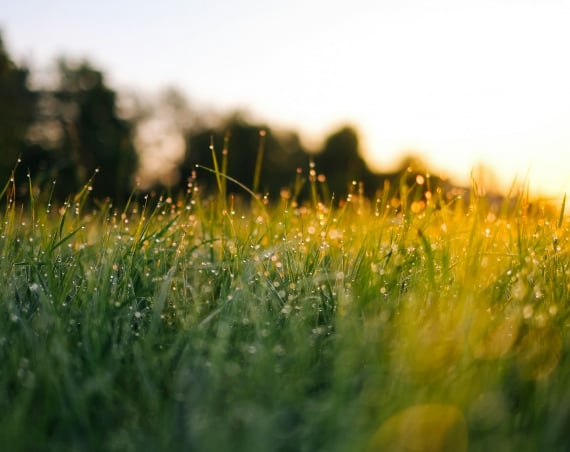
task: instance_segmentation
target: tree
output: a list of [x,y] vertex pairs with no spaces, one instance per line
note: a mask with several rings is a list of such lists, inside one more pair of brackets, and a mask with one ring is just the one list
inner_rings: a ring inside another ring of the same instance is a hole
[[13,62],[4,46],[1,34],[0,35],[0,156],[0,186],[4,185],[15,166],[17,160],[25,151],[27,145],[26,138],[29,128],[34,118],[36,95],[28,87],[28,81],[29,73],[28,69],[19,67]]
[[[181,172],[187,177],[197,165],[212,167],[213,163],[210,144],[213,140],[218,162],[222,162],[224,149],[227,143],[227,174],[241,183],[262,193],[267,193],[274,199],[278,196],[281,188],[291,185],[295,178],[296,167],[305,166],[308,159],[297,135],[293,133],[279,132],[274,131],[265,124],[252,124],[240,112],[231,115],[217,127],[204,128],[192,131],[187,138],[187,149]],[[260,145],[263,149],[259,177],[257,181],[256,170]],[[235,185],[227,184],[231,190],[240,190]]]
[[64,198],[79,191],[99,169],[100,174],[96,176],[92,187],[93,197],[97,198],[110,197],[119,203],[126,199],[132,188],[132,183],[138,160],[133,143],[133,124],[119,116],[117,109],[117,97],[115,92],[106,86],[103,74],[84,61],[76,64],[60,59],[57,69],[57,86],[39,91],[35,121],[28,134],[33,146],[27,153],[35,157],[26,161],[32,161],[34,180],[39,181],[47,179],[56,180],[56,196]]
[[106,86],[103,74],[84,61],[75,66],[62,59],[59,63],[59,85],[53,94],[57,104],[56,117],[63,131],[63,138],[60,148],[63,152],[62,157],[67,160],[68,167],[74,174],[74,190],[79,190],[99,168],[100,173],[93,186],[93,196],[98,197],[110,196],[118,201],[124,200],[132,188],[132,179],[137,166],[137,157],[132,138],[132,127],[130,123],[120,118],[117,112],[116,93]]
[[315,166],[317,171],[325,175],[329,191],[335,195],[336,199],[343,199],[347,194],[353,181],[359,182],[363,182],[367,195],[375,192],[378,181],[377,178],[368,168],[360,153],[360,147],[358,135],[355,129],[350,126],[343,126],[326,138],[323,148],[314,158]]

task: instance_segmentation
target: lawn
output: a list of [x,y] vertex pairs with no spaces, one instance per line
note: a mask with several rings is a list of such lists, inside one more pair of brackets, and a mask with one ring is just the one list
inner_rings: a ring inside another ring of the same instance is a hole
[[427,198],[397,197],[394,190],[385,189],[376,199],[365,199],[355,190],[347,199],[323,203],[319,181],[309,179],[310,199],[297,203],[295,188],[276,200],[253,197],[244,186],[237,197],[227,193],[228,179],[218,172],[201,171],[203,177],[214,178],[219,191],[211,195],[201,192],[200,178],[192,180],[183,196],[135,195],[125,207],[89,199],[89,186],[63,204],[50,200],[48,191],[16,202],[14,183],[6,184],[0,218],[0,443],[6,451],[464,451],[565,451],[570,447],[567,432],[570,426],[569,297],[570,235],[563,207],[531,202],[526,189],[516,190],[509,200],[498,204],[474,191],[461,195],[430,189],[427,177]]

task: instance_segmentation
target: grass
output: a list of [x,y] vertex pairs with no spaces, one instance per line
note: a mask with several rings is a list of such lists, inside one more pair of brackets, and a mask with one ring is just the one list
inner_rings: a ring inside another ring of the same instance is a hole
[[500,207],[473,193],[469,200],[435,191],[427,201],[397,200],[386,189],[377,200],[365,200],[356,191],[338,207],[319,203],[319,182],[311,178],[311,201],[299,206],[286,192],[275,204],[235,198],[225,192],[228,179],[214,169],[221,196],[209,197],[201,193],[196,179],[181,199],[144,197],[119,209],[106,201],[93,210],[88,203],[89,187],[62,205],[34,198],[25,203],[15,202],[13,182],[2,192],[6,201],[0,216],[0,411],[0,443],[6,451],[142,451],[254,451],[404,451],[567,450],[567,429],[570,423],[569,301],[570,234],[564,214],[529,203],[525,191]]

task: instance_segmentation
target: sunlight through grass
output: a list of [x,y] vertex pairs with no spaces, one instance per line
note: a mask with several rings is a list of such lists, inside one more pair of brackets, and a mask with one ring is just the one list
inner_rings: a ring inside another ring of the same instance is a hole
[[210,196],[200,191],[200,178],[195,174],[184,197],[134,195],[125,207],[89,200],[89,187],[59,206],[48,197],[17,202],[14,181],[5,185],[0,227],[0,358],[4,365],[0,377],[0,442],[12,450],[388,450],[401,451],[565,450],[569,400],[566,382],[570,372],[568,359],[570,236],[565,217],[547,206],[528,202],[525,193],[498,206],[472,193],[469,200],[437,190],[421,201],[403,198],[387,184],[376,200],[363,199],[357,183],[347,199],[324,205],[321,196],[326,178],[312,180],[308,203],[301,203],[293,186],[278,200],[267,200],[243,186],[243,195],[228,194],[226,182],[235,182],[217,169],[201,172],[202,177],[215,177],[220,192]]

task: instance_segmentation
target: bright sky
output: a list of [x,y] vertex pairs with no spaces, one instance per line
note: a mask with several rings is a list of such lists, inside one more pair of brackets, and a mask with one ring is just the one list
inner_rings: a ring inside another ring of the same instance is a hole
[[570,61],[567,54],[570,41],[570,0],[312,0],[164,0],[160,2],[121,0],[82,2],[75,0],[2,0],[0,23],[8,49],[15,58],[43,66],[59,55],[86,56],[106,72],[113,87],[156,91],[166,85],[176,85],[193,99],[220,109],[243,108],[272,124],[295,128],[308,140],[322,137],[347,121],[360,130],[369,163],[388,170],[405,151],[413,150],[434,167],[444,169],[455,181],[466,182],[473,167],[483,162],[492,168],[503,186],[509,186],[517,174],[522,180],[528,173],[532,192],[558,196],[570,190]]

